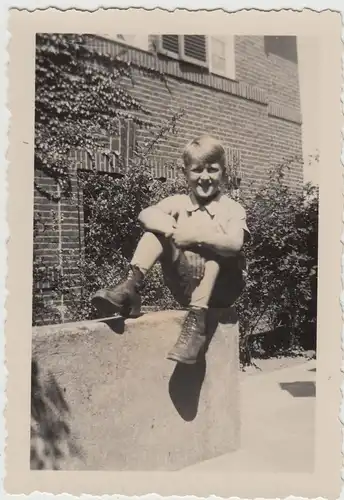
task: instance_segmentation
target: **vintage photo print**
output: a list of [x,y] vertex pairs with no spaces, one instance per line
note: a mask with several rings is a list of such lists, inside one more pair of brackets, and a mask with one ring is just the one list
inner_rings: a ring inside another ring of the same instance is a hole
[[341,20],[338,12],[256,12],[129,10],[111,9],[92,12],[47,10],[10,12],[8,108],[12,114],[9,135],[8,275],[7,286],[6,364],[8,372],[6,420],[7,437],[5,490],[9,493],[142,494],[255,497],[322,496],[335,499],[340,491],[341,440],[340,425],[340,283],[342,187],[340,157]]

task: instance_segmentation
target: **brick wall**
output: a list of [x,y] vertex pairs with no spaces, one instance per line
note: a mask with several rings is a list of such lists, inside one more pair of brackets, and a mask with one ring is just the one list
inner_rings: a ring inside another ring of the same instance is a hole
[[[169,78],[167,89],[163,82],[153,81],[142,75],[135,75],[137,85],[131,90],[151,112],[157,124],[167,119],[180,108],[185,108],[185,114],[178,124],[178,134],[160,143],[156,149],[155,154],[163,160],[178,161],[181,152],[187,141],[198,135],[206,132],[214,135],[223,141],[224,146],[241,149],[242,167],[245,181],[251,178],[258,168],[261,179],[266,175],[269,164],[269,118],[266,105],[245,99],[214,89],[176,79]],[[145,140],[146,134],[140,131],[136,134],[138,142]],[[266,131],[265,135],[261,131]]]
[[[213,74],[209,75],[203,70],[194,66],[165,58],[158,57],[154,54],[130,48],[124,57],[143,67],[159,69],[166,75],[166,82],[146,75],[134,69],[134,84],[127,82],[128,89],[152,114],[152,120],[157,126],[181,108],[185,108],[185,115],[179,123],[177,136],[170,137],[159,145],[155,152],[155,157],[162,163],[179,159],[182,148],[189,139],[202,132],[212,133],[221,139],[225,146],[241,149],[242,167],[244,175],[244,187],[251,179],[264,179],[270,166],[280,162],[284,157],[301,155],[301,124],[298,71],[296,62],[280,55],[271,41],[267,44],[264,36],[235,36],[236,82]],[[124,50],[120,46],[103,39],[96,39],[91,41],[105,53],[116,54]],[[302,174],[302,165],[294,163],[289,180],[295,187],[300,186]],[[137,142],[147,140],[147,134],[143,131],[137,131]],[[286,134],[292,135],[287,139]],[[285,147],[281,143],[284,139]]]
[[[34,259],[34,271],[39,277],[39,281],[35,287],[34,293],[41,297],[47,305],[51,304],[59,306],[63,305],[63,299],[56,300],[54,292],[54,286],[60,275],[60,269],[65,273],[71,270],[61,267],[62,256],[68,254],[70,263],[72,267],[81,251],[82,223],[83,210],[77,198],[69,199],[60,196],[59,189],[55,181],[38,170],[35,174],[34,205],[34,237],[33,241]],[[76,172],[72,172],[71,179],[74,194],[79,193],[76,187],[77,179]]]
[[[155,168],[160,169],[167,163],[177,161],[186,142],[197,135],[206,132],[217,136],[226,147],[239,149],[243,176],[243,190],[251,180],[257,184],[266,181],[270,167],[279,163],[285,158],[302,155],[301,124],[297,62],[267,50],[266,40],[260,36],[241,36],[235,38],[236,81],[209,74],[197,67],[165,58],[158,57],[154,54],[130,47],[124,57],[132,61],[135,83],[123,81],[130,91],[151,113],[151,121],[158,126],[181,108],[185,108],[185,114],[178,124],[178,132],[158,144],[154,154]],[[74,190],[74,202],[63,200],[59,203],[42,195],[35,188],[35,212],[39,229],[34,239],[35,256],[44,257],[48,265],[59,264],[58,250],[80,252],[82,248],[83,208],[77,185],[77,174],[74,170],[72,179]],[[296,160],[291,166],[288,182],[297,189],[301,186],[303,176],[302,165]],[[122,50],[122,46],[107,40],[98,38],[89,40],[104,52],[115,54]],[[53,182],[37,172],[35,181],[53,195],[57,195],[57,188]],[[139,63],[142,67],[160,69],[165,75],[165,81],[157,79],[138,69]],[[138,145],[148,139],[147,131],[137,129],[135,134]]]
[[236,75],[239,81],[244,81],[249,84],[258,86],[266,90],[268,95],[268,102],[278,104],[287,108],[291,108],[300,113],[300,94],[299,89],[298,66],[291,58],[281,57],[281,50],[276,50],[277,54],[270,51],[274,49],[273,40],[271,40],[267,43],[266,39],[273,39],[279,37],[249,36],[237,36],[235,46],[236,68]]

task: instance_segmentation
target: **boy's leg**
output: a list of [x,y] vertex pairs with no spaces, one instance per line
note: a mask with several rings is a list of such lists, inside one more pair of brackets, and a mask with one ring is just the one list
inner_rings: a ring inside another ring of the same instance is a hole
[[141,303],[140,290],[142,286],[145,275],[162,255],[164,250],[164,237],[156,235],[150,232],[145,232],[140,240],[134,253],[127,279],[122,282],[113,289],[106,289],[98,290],[91,300],[94,306],[102,313],[109,316],[117,312],[125,316],[138,316],[140,313]]
[[204,274],[199,284],[192,293],[191,299],[190,306],[196,308],[202,308],[206,309],[209,303],[220,269],[219,263],[214,260],[209,260],[205,262],[204,269]]
[[[157,236],[156,234],[149,232],[145,232],[139,242],[137,246],[131,261],[131,266],[139,268],[141,272],[145,275],[153,266],[162,255],[164,251],[163,241],[166,240],[162,235]],[[176,256],[173,256],[175,261]]]
[[213,260],[209,260],[204,263],[204,272],[200,282],[194,289],[191,295],[190,308],[184,321],[181,333],[174,347],[169,353],[167,357],[171,360],[188,364],[192,364],[196,363],[198,357],[206,341],[206,313],[208,306],[220,269],[219,263]]

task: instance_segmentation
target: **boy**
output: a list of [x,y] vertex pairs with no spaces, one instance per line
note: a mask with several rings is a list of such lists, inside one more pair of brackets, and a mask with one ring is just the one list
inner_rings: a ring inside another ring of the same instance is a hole
[[206,134],[188,143],[184,151],[183,158],[185,173],[190,191],[189,195],[175,195],[164,199],[154,206],[143,209],[138,218],[145,231],[134,253],[127,279],[112,290],[99,290],[92,299],[94,306],[101,312],[110,316],[116,312],[126,315],[138,316],[140,309],[140,291],[145,275],[159,259],[167,285],[180,305],[188,307],[188,312],[184,321],[180,335],[174,347],[168,355],[168,359],[188,364],[194,364],[204,347],[206,340],[206,312],[208,308],[229,308],[235,301],[243,289],[242,248],[248,234],[246,223],[246,215],[242,206],[222,193],[222,186],[225,173],[225,152],[220,142]]

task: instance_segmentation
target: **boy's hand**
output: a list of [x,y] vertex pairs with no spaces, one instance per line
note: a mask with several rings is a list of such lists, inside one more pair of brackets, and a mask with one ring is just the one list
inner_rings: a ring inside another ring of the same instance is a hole
[[166,232],[164,233],[166,238],[170,238],[175,232],[177,225],[173,223],[172,223],[168,229],[164,231]]
[[172,238],[176,246],[180,248],[184,248],[192,246],[200,243],[199,237],[201,233],[202,229],[197,225],[188,224],[180,226],[176,229],[172,235]]

